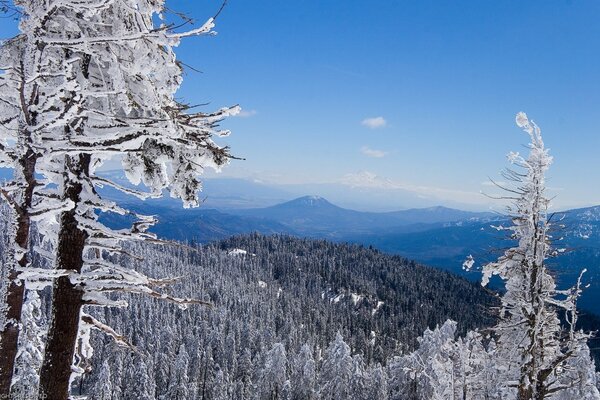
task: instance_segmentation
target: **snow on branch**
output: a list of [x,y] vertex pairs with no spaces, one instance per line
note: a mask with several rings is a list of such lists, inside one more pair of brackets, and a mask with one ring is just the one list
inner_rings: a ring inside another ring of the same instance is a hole
[[135,352],[137,352],[137,348],[127,341],[127,340],[124,336],[117,333],[110,327],[94,318],[90,314],[83,313],[81,317],[81,321],[85,324],[102,332],[113,339],[118,346],[126,347]]

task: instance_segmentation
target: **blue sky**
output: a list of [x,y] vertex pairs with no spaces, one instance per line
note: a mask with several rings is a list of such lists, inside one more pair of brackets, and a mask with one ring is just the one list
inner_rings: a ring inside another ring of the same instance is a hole
[[[188,39],[178,50],[179,59],[203,72],[188,71],[180,95],[190,103],[211,102],[207,109],[238,103],[244,108],[244,117],[233,118],[224,123],[234,133],[221,143],[231,145],[234,154],[246,158],[224,169],[223,176],[249,177],[279,184],[349,183],[384,190],[407,190],[444,204],[464,203],[474,207],[486,207],[489,201],[478,192],[490,188],[481,184],[507,166],[505,155],[511,150],[522,150],[528,138],[514,125],[514,113],[523,110],[542,127],[546,142],[556,160],[548,178],[558,208],[600,203],[600,119],[600,1],[538,0],[468,1],[316,0],[294,1],[270,0],[230,0],[217,21],[218,36]],[[219,8],[220,1],[166,1],[172,9],[186,12],[201,23]],[[6,37],[14,30],[14,24],[1,20],[0,35]]]

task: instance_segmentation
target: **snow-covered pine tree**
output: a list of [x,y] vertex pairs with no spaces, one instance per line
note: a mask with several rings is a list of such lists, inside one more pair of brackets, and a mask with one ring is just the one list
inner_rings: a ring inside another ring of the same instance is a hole
[[239,357],[237,372],[235,379],[238,383],[234,394],[236,398],[250,398],[250,396],[253,391],[252,377],[253,367],[252,360],[252,356],[249,349],[245,348]]
[[275,343],[271,349],[267,353],[264,367],[261,373],[260,396],[260,400],[277,400],[285,398],[283,395],[285,385],[286,387],[288,363],[285,347],[282,343]]
[[188,370],[189,362],[189,356],[184,345],[180,345],[178,353],[174,363],[171,368],[171,376],[169,381],[169,385],[167,393],[167,398],[172,399],[186,399],[190,397],[189,382]]
[[370,377],[365,367],[364,358],[359,354],[352,356],[353,368],[351,383],[351,387],[352,397],[356,400],[369,400],[371,394],[369,389]]
[[[168,189],[173,197],[181,198],[186,206],[195,206],[200,185],[197,175],[207,166],[217,168],[229,160],[229,152],[212,142],[211,136],[228,134],[217,129],[217,123],[226,116],[237,111],[237,106],[211,114],[188,113],[185,106],[176,102],[173,97],[181,81],[181,70],[172,50],[183,37],[210,33],[214,24],[212,18],[200,28],[183,33],[172,32],[168,26],[154,26],[154,18],[163,11],[163,1],[105,0],[88,0],[75,3],[52,1],[23,0],[17,3],[23,13],[22,38],[26,49],[42,49],[39,64],[53,66],[55,73],[25,75],[26,83],[47,78],[58,82],[46,95],[54,93],[53,103],[48,101],[26,106],[29,112],[46,112],[54,118],[51,123],[35,124],[37,135],[31,138],[31,146],[40,152],[36,169],[58,188],[39,192],[40,203],[39,214],[45,215],[44,228],[59,225],[54,240],[56,251],[56,270],[52,273],[28,270],[29,278],[50,280],[55,277],[52,314],[45,359],[41,374],[41,397],[66,398],[81,309],[83,304],[122,305],[108,300],[102,293],[117,291],[139,292],[161,297],[153,288],[166,282],[153,280],[105,261],[105,254],[122,251],[118,242],[129,239],[154,239],[144,232],[153,220],[141,217],[130,231],[111,231],[97,222],[96,211],[128,212],[100,198],[94,187],[108,184],[140,197],[160,194],[161,189]],[[142,180],[152,190],[150,194],[123,188],[94,174],[95,170],[105,159],[116,155],[124,155],[124,167],[128,176],[136,183]],[[21,98],[19,87],[3,86],[17,100]],[[93,327],[106,330],[103,325],[86,315]],[[20,120],[10,114],[4,125]],[[171,302],[188,303],[182,299],[167,297]],[[20,64],[28,61],[23,57],[14,57]],[[19,104],[8,100],[4,105]]]
[[407,398],[441,400],[453,398],[455,391],[455,380],[454,359],[456,355],[456,344],[454,340],[456,332],[457,323],[448,319],[442,326],[432,330],[427,329],[419,339],[419,348],[412,352],[400,357],[395,357],[389,365],[391,400],[398,400]]
[[352,396],[352,381],[354,369],[350,348],[345,342],[341,334],[338,331],[335,338],[326,350],[321,369],[321,373],[319,377],[319,397],[324,400],[338,400],[347,399]]
[[366,398],[369,399],[388,400],[389,394],[388,381],[386,371],[383,366],[377,364],[371,368],[369,372],[369,388],[368,394]]
[[[556,284],[546,265],[546,259],[558,253],[551,247],[549,231],[551,223],[548,213],[550,200],[546,197],[545,174],[553,160],[544,144],[539,127],[522,112],[516,115],[516,124],[530,136],[529,153],[527,158],[515,153],[509,153],[509,161],[523,171],[509,170],[503,175],[515,183],[515,187],[508,190],[515,200],[508,210],[514,224],[504,229],[510,230],[518,245],[507,250],[497,261],[484,266],[482,284],[486,286],[492,275],[498,275],[505,281],[506,291],[502,298],[500,321],[494,329],[497,336],[496,364],[500,366],[497,383],[501,389],[501,398],[515,398],[525,400],[559,399],[576,387],[582,387],[585,393],[580,391],[576,397],[587,398],[600,398],[594,384],[593,364],[589,358],[586,341],[589,335],[575,329],[577,315],[576,302],[580,292],[580,283],[570,290],[561,291],[556,289]],[[565,311],[570,328],[562,327],[558,317],[558,310]],[[586,363],[576,362],[582,357],[588,359]]]
[[19,337],[19,349],[15,363],[15,373],[11,388],[11,393],[14,398],[32,399],[37,397],[37,389],[39,381],[39,368],[41,364],[43,356],[42,352],[43,346],[43,332],[40,321],[42,312],[40,297],[36,291],[28,291],[23,305],[21,331]]
[[[11,229],[14,244],[11,249],[12,257],[6,265],[8,284],[2,300],[2,310],[6,316],[6,323],[0,329],[0,396],[8,397],[13,375],[25,289],[24,283],[19,277],[20,272],[28,267],[29,261],[28,257],[31,220],[56,206],[51,198],[44,199],[43,205],[34,199],[34,194],[44,183],[37,180],[35,176],[37,162],[43,151],[37,146],[43,134],[73,117],[79,104],[80,96],[74,95],[77,85],[73,72],[73,59],[62,51],[47,47],[35,38],[36,28],[46,23],[39,19],[42,15],[32,15],[21,19],[20,27],[22,34],[3,43],[0,49],[0,132],[0,165],[14,169],[14,179],[1,189],[1,193],[11,207],[13,221]],[[38,7],[38,2],[19,1],[14,4],[25,11],[29,7]]]
[[291,400],[312,400],[316,398],[316,365],[313,357],[313,353],[309,345],[304,344],[297,355],[293,359],[291,367],[291,386],[292,390],[291,395]]
[[91,397],[92,400],[113,400],[113,393],[115,392],[112,381],[111,376],[111,369],[107,359],[105,360],[100,368],[98,377],[96,383],[93,388],[93,393]]
[[214,381],[211,392],[211,399],[218,400],[227,400],[231,398],[229,391],[230,382],[229,375],[227,371],[219,368],[216,374]]
[[454,392],[456,397],[462,399],[479,398],[491,400],[500,399],[494,378],[496,376],[498,368],[493,357],[495,349],[493,340],[486,348],[485,343],[489,342],[478,331],[469,331],[465,337],[457,338],[455,346],[455,354],[453,357],[453,361],[455,368],[454,381]]

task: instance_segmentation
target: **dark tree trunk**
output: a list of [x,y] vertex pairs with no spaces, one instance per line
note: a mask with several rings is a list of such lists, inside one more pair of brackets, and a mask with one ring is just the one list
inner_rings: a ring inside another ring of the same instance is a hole
[[[79,325],[83,291],[79,288],[73,285],[68,276],[62,276],[55,280],[53,287],[53,298],[52,313],[45,353],[40,375],[40,382],[39,399],[67,400],[69,395],[69,384]],[[76,216],[76,211],[83,188],[81,181],[87,180],[89,176],[90,155],[80,155],[73,158],[66,156],[65,167],[69,173],[79,178],[75,180],[65,177],[64,188],[64,199],[71,199],[76,205],[75,209],[62,213],[60,220],[60,226],[56,257],[56,268],[80,272],[83,265],[83,254],[87,233],[79,228]]]
[[[7,306],[6,317],[6,322],[0,331],[0,399],[9,398],[18,346],[19,329],[25,289],[22,281],[18,279],[18,272],[15,266],[26,267],[28,263],[27,253],[24,252],[17,261],[8,263],[8,285],[4,301]],[[30,217],[29,211],[31,204],[36,183],[34,175],[37,157],[30,148],[20,161],[19,166],[24,179],[24,189],[20,194],[20,198],[14,200],[13,208],[16,214],[16,230],[15,241],[16,245],[23,249],[28,249],[29,243]]]

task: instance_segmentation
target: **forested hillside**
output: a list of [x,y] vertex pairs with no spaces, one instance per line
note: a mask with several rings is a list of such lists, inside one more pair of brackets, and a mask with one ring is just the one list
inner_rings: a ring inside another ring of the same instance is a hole
[[[464,334],[467,330],[492,324],[494,320],[487,309],[495,300],[489,292],[460,278],[367,248],[280,236],[251,235],[233,238],[194,249],[145,246],[134,250],[146,256],[139,266],[151,276],[177,275],[185,278],[172,289],[179,296],[191,296],[212,302],[213,307],[191,306],[185,310],[152,298],[131,296],[127,310],[104,309],[99,317],[130,340],[138,351],[119,348],[107,336],[95,336],[93,367],[80,385],[81,391],[101,400],[109,390],[115,392],[114,398],[214,399],[229,398],[261,398],[264,386],[287,382],[291,392],[307,389],[298,381],[305,363],[312,365],[315,383],[327,384],[322,366],[327,362],[326,350],[339,332],[354,357],[353,368],[368,370],[360,375],[364,385],[376,390],[386,376],[379,364],[386,365],[389,358],[415,347],[418,338],[428,328],[434,328],[449,318],[459,321],[458,332]],[[265,374],[281,375],[266,379]],[[297,395],[292,398],[313,398]]]
[[[594,62],[600,5],[487,2],[379,2],[373,7],[364,2],[335,2],[111,0],[0,0],[0,170],[0,242],[0,400],[600,400],[600,316],[600,290],[600,227],[598,143]],[[511,107],[516,125],[528,139],[519,151],[507,151]],[[531,108],[549,130],[546,144],[541,127],[518,106]],[[496,157],[502,152],[509,163],[496,177]],[[569,206],[588,207],[554,213]]]

